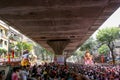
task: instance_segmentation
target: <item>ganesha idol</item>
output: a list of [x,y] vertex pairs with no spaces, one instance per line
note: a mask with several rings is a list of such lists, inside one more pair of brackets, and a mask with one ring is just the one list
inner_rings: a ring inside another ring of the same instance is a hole
[[87,51],[86,52],[84,58],[85,65],[92,65],[93,63],[92,57],[93,58],[91,54]]

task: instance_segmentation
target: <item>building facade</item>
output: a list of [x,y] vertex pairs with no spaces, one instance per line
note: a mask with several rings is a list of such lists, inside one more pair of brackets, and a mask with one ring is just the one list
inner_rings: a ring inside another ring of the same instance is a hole
[[7,50],[8,48],[8,36],[7,38],[8,32],[8,28],[3,26],[4,25],[0,25],[0,48],[3,49]]

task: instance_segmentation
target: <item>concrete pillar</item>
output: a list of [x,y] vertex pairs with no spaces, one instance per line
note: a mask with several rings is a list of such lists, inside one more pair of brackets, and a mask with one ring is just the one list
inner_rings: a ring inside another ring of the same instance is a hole
[[47,43],[54,51],[55,55],[55,59],[56,61],[56,57],[63,54],[63,51],[68,44],[70,40],[68,39],[60,39],[58,40],[48,40]]

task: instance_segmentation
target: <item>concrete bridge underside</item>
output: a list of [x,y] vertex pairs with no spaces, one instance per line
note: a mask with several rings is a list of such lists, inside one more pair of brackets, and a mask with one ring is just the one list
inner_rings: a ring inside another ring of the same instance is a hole
[[1,19],[18,30],[32,39],[44,47],[51,51],[53,51],[57,54],[62,54],[62,52],[60,52],[60,50],[69,51],[69,54],[70,53],[78,48],[84,41],[90,37],[93,32],[111,15],[120,5],[120,0],[11,0],[5,1],[7,0],[1,0],[0,3],[0,15]]

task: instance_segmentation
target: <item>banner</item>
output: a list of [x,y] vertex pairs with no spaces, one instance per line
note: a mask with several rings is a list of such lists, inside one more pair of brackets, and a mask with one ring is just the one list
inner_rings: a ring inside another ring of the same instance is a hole
[[58,55],[57,58],[57,63],[61,65],[64,65],[64,56],[62,55]]

